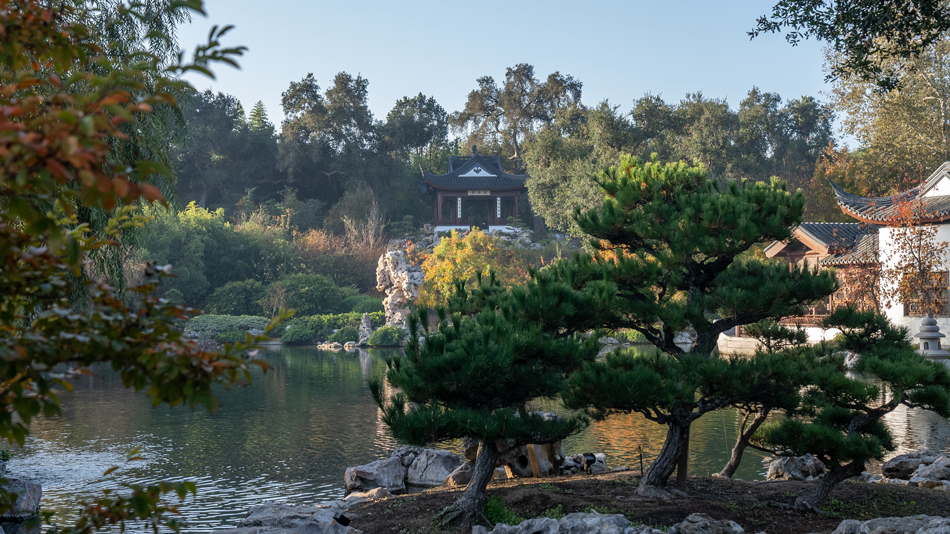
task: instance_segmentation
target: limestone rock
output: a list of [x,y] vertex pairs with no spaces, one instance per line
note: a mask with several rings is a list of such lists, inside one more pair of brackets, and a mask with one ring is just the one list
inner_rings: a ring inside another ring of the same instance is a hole
[[922,533],[933,534],[950,532],[948,519],[934,516],[916,515],[917,516],[901,517],[879,518],[863,522],[856,520],[844,520],[832,534],[924,534]]
[[683,522],[671,526],[669,530],[669,534],[743,534],[745,530],[736,523],[728,520],[715,520],[707,515],[698,513],[690,514]]
[[839,356],[843,357],[844,363],[844,367],[849,370],[853,370],[856,366],[860,358],[860,354],[849,351],[841,351],[836,353],[835,352],[835,356]]
[[474,468],[472,462],[467,462],[454,469],[445,479],[442,484],[443,486],[450,487],[459,487],[466,486],[471,480]]
[[364,492],[357,492],[351,493],[344,498],[345,503],[350,506],[354,504],[386,498],[392,496],[388,489],[383,487],[381,487]]
[[364,313],[361,322],[359,329],[359,335],[358,344],[361,346],[365,346],[367,343],[373,331],[371,319],[369,313]]
[[473,528],[472,534],[621,534],[659,534],[660,531],[641,526],[631,526],[629,521],[621,514],[605,515],[594,513],[572,513],[558,520],[547,518],[538,518],[527,520],[516,526],[503,524],[497,524],[491,532],[486,527],[477,526]]
[[447,477],[462,464],[457,455],[448,451],[435,449],[424,449],[410,465],[406,478],[407,484],[415,486],[432,487],[441,486]]
[[345,493],[349,494],[355,491],[364,491],[383,486],[393,493],[403,492],[406,488],[405,483],[406,471],[400,458],[392,457],[384,460],[378,460],[364,465],[347,468],[344,478]]
[[387,295],[383,302],[384,309],[386,313],[386,324],[399,327],[408,331],[409,301],[417,299],[424,281],[424,276],[420,266],[412,265],[407,258],[405,252],[401,246],[394,246],[381,255],[377,267],[377,289]]
[[269,503],[253,506],[249,509],[248,515],[237,526],[242,527],[266,527],[291,528],[307,521],[317,514],[333,514],[329,509],[305,505],[294,505],[283,503]]
[[825,472],[825,465],[814,456],[815,455],[808,454],[797,457],[782,457],[772,462],[769,467],[768,480],[778,479],[803,481],[811,477],[816,477]]
[[916,478],[922,478],[932,480],[950,480],[950,457],[942,456],[929,465],[921,464],[912,474],[911,479]]
[[0,521],[6,521],[12,516],[20,518],[26,518],[35,515],[39,512],[42,495],[42,485],[17,479],[8,479],[6,485],[4,486],[6,490],[17,495],[14,509],[12,514],[4,514],[0,519]]
[[908,479],[921,464],[929,465],[945,455],[935,451],[929,450],[924,450],[896,456],[886,462],[882,466],[882,473],[887,478],[897,478]]
[[492,476],[492,481],[501,481],[506,480],[509,478],[507,470],[503,467],[499,467],[494,469]]

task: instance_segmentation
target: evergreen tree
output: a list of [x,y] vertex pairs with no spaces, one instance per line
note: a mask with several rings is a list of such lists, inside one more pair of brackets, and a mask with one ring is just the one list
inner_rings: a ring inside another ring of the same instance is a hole
[[[833,293],[835,284],[832,274],[739,258],[753,246],[789,238],[790,228],[801,221],[805,198],[799,193],[789,195],[781,182],[764,183],[734,182],[721,186],[711,181],[702,165],[643,163],[636,158],[625,158],[620,166],[603,171],[598,181],[607,196],[602,208],[576,215],[578,226],[595,239],[590,243],[599,251],[594,257],[576,257],[570,270],[576,287],[592,281],[612,281],[616,302],[601,318],[603,327],[635,329],[668,356],[650,357],[622,354],[585,366],[584,372],[572,377],[568,405],[587,408],[599,418],[618,412],[637,411],[668,427],[667,439],[659,455],[645,475],[637,492],[659,495],[676,466],[676,459],[687,451],[689,426],[700,415],[732,404],[759,391],[746,366],[751,364],[735,361],[711,364],[719,335],[736,326],[796,314],[803,305]],[[687,332],[693,337],[687,351],[676,344],[676,336]],[[663,380],[667,387],[659,388],[653,380]]]
[[475,291],[468,292],[460,281],[449,308],[457,312],[450,318],[444,309],[439,310],[439,326],[429,329],[426,309],[413,316],[405,356],[388,359],[387,382],[402,392],[384,399],[382,383],[370,383],[374,398],[383,411],[383,419],[398,440],[419,445],[450,439],[469,437],[480,441],[472,479],[458,501],[441,512],[442,522],[466,529],[487,522],[483,512],[487,488],[498,457],[511,447],[556,442],[586,427],[585,417],[569,417],[549,420],[525,408],[532,399],[558,397],[564,388],[567,376],[595,358],[598,351],[597,336],[581,337],[564,328],[564,324],[586,324],[601,301],[588,292],[580,292],[544,273],[537,273],[533,281],[505,292],[493,277],[483,281],[480,276]]
[[906,340],[907,328],[892,326],[886,318],[873,312],[843,308],[830,315],[823,324],[827,328],[840,328],[845,335],[840,348],[860,351],[861,357],[854,371],[863,377],[854,379],[841,372],[842,363],[839,356],[836,369],[827,366],[815,374],[806,397],[806,408],[800,417],[786,419],[780,423],[763,427],[763,440],[796,454],[813,454],[829,467],[829,471],[815,487],[795,500],[796,508],[816,510],[837,484],[864,471],[867,461],[882,458],[884,453],[895,448],[890,434],[881,419],[901,405],[931,410],[943,417],[950,417],[950,374],[944,365],[919,355]]
[[259,100],[253,107],[248,120],[248,125],[251,130],[262,130],[272,128],[272,126],[267,116],[266,110],[263,102]]

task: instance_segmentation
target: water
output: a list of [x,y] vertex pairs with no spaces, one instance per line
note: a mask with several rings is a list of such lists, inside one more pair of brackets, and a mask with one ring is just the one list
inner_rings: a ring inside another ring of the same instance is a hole
[[[42,483],[44,508],[56,512],[59,524],[73,516],[79,502],[123,481],[140,484],[160,481],[194,480],[198,487],[197,497],[190,497],[179,507],[192,533],[233,526],[245,515],[248,507],[266,500],[311,503],[341,498],[344,468],[386,457],[398,445],[390,436],[366,387],[367,378],[382,376],[388,351],[326,352],[303,348],[283,348],[263,355],[273,369],[266,374],[255,372],[251,386],[220,392],[221,408],[215,414],[183,408],[151,407],[148,398],[124,389],[116,375],[108,371],[76,381],[74,393],[62,395],[62,416],[34,420],[30,437],[7,467],[12,475]],[[609,466],[639,467],[638,445],[642,445],[646,464],[658,453],[665,437],[665,427],[634,414],[601,421],[565,442],[565,453],[606,451]],[[709,413],[692,425],[690,472],[705,476],[718,471],[728,458],[739,420],[734,410]],[[885,419],[901,449],[933,448],[950,451],[950,425],[931,414],[898,410]],[[768,466],[761,453],[749,450],[736,476],[745,479],[764,478]],[[127,448],[138,448],[144,460],[125,462]],[[121,468],[111,477],[103,478],[102,473],[113,465]],[[542,410],[558,410],[556,405],[539,405]],[[459,453],[457,442],[445,445]]]

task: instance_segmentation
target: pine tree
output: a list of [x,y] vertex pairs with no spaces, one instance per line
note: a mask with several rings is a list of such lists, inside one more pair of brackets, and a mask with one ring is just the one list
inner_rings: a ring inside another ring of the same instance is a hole
[[259,100],[253,107],[249,116],[248,125],[251,130],[263,130],[271,127],[263,102]]
[[845,336],[840,348],[860,352],[861,357],[854,371],[863,377],[854,379],[842,372],[840,356],[836,366],[826,366],[814,374],[806,398],[806,405],[801,417],[785,419],[781,423],[765,425],[762,430],[763,440],[797,454],[813,454],[829,467],[829,471],[813,489],[796,499],[795,508],[818,511],[818,507],[837,484],[864,471],[867,461],[882,458],[884,453],[895,448],[891,436],[881,419],[899,406],[931,410],[943,417],[950,417],[950,374],[942,363],[929,360],[916,352],[906,340],[907,328],[892,326],[883,315],[845,308],[834,312],[824,323],[825,328],[840,328]]
[[542,273],[537,273],[533,281],[505,292],[492,275],[486,280],[478,279],[476,290],[469,292],[460,282],[450,308],[459,312],[451,316],[441,308],[437,327],[429,329],[426,310],[421,310],[410,320],[410,334],[404,357],[389,358],[386,380],[401,392],[384,399],[382,383],[370,383],[372,394],[384,413],[383,419],[398,440],[418,445],[465,437],[480,440],[473,476],[459,500],[441,512],[442,522],[467,529],[476,524],[488,524],[483,511],[489,482],[498,457],[511,447],[555,442],[585,428],[588,420],[581,416],[549,420],[525,408],[533,399],[558,397],[563,390],[567,376],[595,358],[599,348],[595,335],[584,338],[561,327],[567,323],[584,323],[584,317],[593,315],[598,300]]
[[[667,438],[659,455],[644,476],[638,491],[642,494],[667,495],[663,490],[681,455],[680,474],[684,477],[689,426],[700,415],[732,404],[757,390],[742,362],[732,361],[714,365],[710,362],[720,334],[736,326],[796,314],[803,305],[833,293],[836,284],[830,273],[757,261],[741,256],[752,247],[790,238],[790,228],[801,221],[804,205],[803,194],[789,195],[781,182],[764,183],[734,182],[720,185],[711,181],[702,165],[643,163],[636,158],[625,158],[619,166],[603,171],[597,181],[607,196],[602,208],[575,215],[579,227],[594,238],[591,243],[598,252],[592,257],[579,256],[572,261],[575,284],[607,280],[614,284],[616,305],[601,317],[603,327],[636,329],[668,357],[647,357],[621,354],[588,366],[571,380],[570,407],[587,408],[600,418],[616,412],[637,411],[668,428]],[[694,337],[688,351],[677,346],[675,337],[685,331]],[[650,381],[663,379],[664,389]],[[678,381],[677,375],[691,378]]]

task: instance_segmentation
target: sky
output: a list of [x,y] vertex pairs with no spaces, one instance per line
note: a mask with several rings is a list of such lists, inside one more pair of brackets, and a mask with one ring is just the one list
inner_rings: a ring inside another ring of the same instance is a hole
[[626,112],[634,100],[648,93],[660,95],[668,102],[677,102],[690,92],[700,91],[707,97],[725,98],[735,108],[753,86],[779,94],[786,100],[809,95],[824,101],[830,86],[824,82],[822,44],[811,40],[792,48],[781,35],[763,35],[751,41],[747,34],[759,16],[768,13],[774,1],[766,0],[568,1],[487,0],[473,4],[446,0],[336,0],[204,0],[208,18],[199,16],[178,31],[180,43],[187,51],[206,40],[211,26],[235,25],[222,44],[248,46],[239,70],[219,64],[214,81],[198,74],[188,78],[199,90],[208,88],[236,96],[248,112],[257,100],[263,101],[271,121],[278,125],[283,118],[279,99],[290,83],[313,73],[322,89],[326,89],[339,71],[362,75],[369,80],[369,105],[375,117],[382,121],[398,99],[420,93],[433,97],[450,113],[463,108],[468,93],[477,87],[476,79],[487,75],[502,83],[507,68],[523,62],[533,65],[540,80],[556,70],[583,82],[583,103],[592,106],[606,99]]

